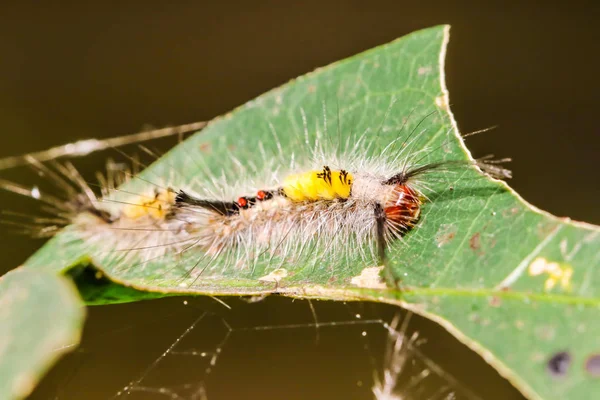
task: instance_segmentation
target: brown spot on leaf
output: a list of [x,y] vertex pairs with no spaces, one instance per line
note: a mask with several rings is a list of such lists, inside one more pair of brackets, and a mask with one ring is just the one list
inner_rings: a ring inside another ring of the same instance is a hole
[[560,351],[552,355],[547,362],[547,369],[549,373],[555,377],[562,377],[567,373],[571,363],[571,356],[568,352],[564,351]]
[[429,74],[432,70],[432,67],[430,66],[423,66],[418,68],[418,74],[421,75]]
[[503,210],[502,215],[505,217],[512,217],[519,213],[519,209],[518,207],[514,207],[512,208]]
[[500,306],[502,302],[500,298],[501,297],[496,296],[492,296],[489,298],[489,302],[490,306],[494,307],[498,307]]
[[481,247],[481,236],[479,232],[477,232],[470,238],[469,243],[470,248],[475,252],[478,253]]
[[544,239],[549,235],[553,233],[557,227],[558,226],[554,223],[548,223],[544,221],[536,225],[536,232],[539,238],[543,240]]
[[455,238],[457,229],[455,225],[451,224],[442,224],[436,234],[437,247],[441,247],[451,242]]
[[585,364],[585,368],[588,373],[594,377],[600,377],[600,354],[597,353],[592,355],[588,357]]

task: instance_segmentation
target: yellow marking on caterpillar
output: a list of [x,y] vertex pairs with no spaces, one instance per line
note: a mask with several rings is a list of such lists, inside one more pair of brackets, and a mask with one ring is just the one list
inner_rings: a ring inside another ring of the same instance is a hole
[[325,200],[346,199],[350,196],[352,186],[353,178],[352,174],[343,170],[335,171],[330,170],[326,165],[323,170],[319,171],[314,170],[299,174],[291,175],[285,178],[282,189],[284,193],[290,200],[295,202]]
[[123,216],[129,219],[137,219],[148,216],[156,220],[164,219],[170,210],[172,205],[175,204],[176,193],[170,190],[165,190],[156,193],[153,199],[146,197],[141,197],[132,201],[123,208],[122,212]]

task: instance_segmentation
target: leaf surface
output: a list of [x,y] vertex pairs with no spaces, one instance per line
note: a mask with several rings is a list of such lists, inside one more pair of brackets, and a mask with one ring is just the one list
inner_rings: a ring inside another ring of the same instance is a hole
[[79,342],[85,312],[83,305],[73,285],[68,279],[46,271],[20,268],[0,277],[0,399],[15,399],[24,398],[29,395],[37,383],[49,368],[65,353],[74,349]]
[[[600,230],[596,227],[550,216],[527,204],[504,183],[491,179],[473,167],[444,172],[428,182],[432,195],[423,208],[423,216],[416,228],[392,246],[389,262],[396,275],[401,276],[403,291],[385,287],[379,279],[379,266],[348,262],[343,255],[326,263],[306,262],[279,264],[266,259],[249,269],[230,264],[217,265],[200,275],[189,273],[198,256],[164,257],[147,262],[120,257],[116,253],[85,244],[73,231],[64,231],[26,262],[28,266],[62,272],[87,263],[105,274],[98,286],[87,280],[82,295],[91,303],[115,302],[177,294],[242,295],[277,293],[289,296],[345,300],[368,300],[397,304],[435,320],[477,352],[530,398],[561,399],[587,399],[600,391],[598,371],[589,370],[589,362],[600,354],[600,318],[598,297]],[[443,78],[443,66],[449,27],[434,27],[310,73],[265,94],[222,117],[166,154],[125,188],[129,192],[148,191],[148,181],[177,188],[201,185],[206,174],[220,175],[224,186],[233,181],[243,167],[265,164],[264,154],[284,153],[299,159],[308,156],[300,150],[304,141],[338,136],[353,143],[363,136],[373,143],[364,156],[376,157],[385,145],[410,132],[417,132],[419,149],[428,149],[422,161],[471,160],[453,121]],[[283,267],[286,274],[272,274]]]

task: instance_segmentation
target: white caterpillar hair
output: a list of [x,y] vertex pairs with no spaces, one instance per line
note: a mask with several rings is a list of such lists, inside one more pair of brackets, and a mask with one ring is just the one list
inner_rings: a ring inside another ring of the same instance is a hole
[[[342,268],[354,265],[379,265],[385,262],[386,249],[418,222],[422,204],[431,190],[428,184],[433,174],[474,165],[461,160],[423,161],[435,148],[414,149],[423,131],[416,130],[426,117],[412,131],[400,136],[373,155],[374,141],[367,142],[367,133],[337,145],[330,151],[323,146],[319,135],[311,141],[305,125],[304,152],[290,153],[283,152],[276,137],[276,153],[268,153],[263,145],[257,146],[264,165],[246,165],[231,155],[226,166],[238,166],[237,182],[229,183],[225,173],[215,174],[200,160],[193,160],[205,173],[175,188],[171,180],[161,176],[155,181],[133,177],[132,172],[109,165],[106,175],[99,178],[103,196],[96,194],[70,163],[47,166],[32,158],[28,160],[37,170],[55,181],[64,193],[63,198],[45,194],[8,182],[0,182],[2,187],[14,192],[39,199],[52,217],[33,219],[39,236],[50,236],[66,225],[88,244],[92,257],[115,261],[128,268],[144,269],[146,265],[171,257],[177,276],[191,276],[194,280],[219,275],[232,266],[253,276],[258,267],[260,274],[292,264],[303,263],[322,270],[335,260],[336,270],[330,269],[332,277]],[[146,189],[134,191],[119,188],[120,184],[140,179]],[[494,168],[507,178],[507,171],[493,165],[486,170],[494,172]]]

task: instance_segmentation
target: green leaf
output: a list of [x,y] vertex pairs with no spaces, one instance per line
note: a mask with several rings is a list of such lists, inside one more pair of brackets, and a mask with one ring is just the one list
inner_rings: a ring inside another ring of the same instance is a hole
[[[289,296],[347,300],[368,300],[397,304],[440,323],[464,343],[476,351],[528,397],[551,399],[589,399],[600,391],[600,380],[586,369],[586,361],[600,351],[600,320],[598,291],[600,230],[596,227],[555,218],[528,205],[504,183],[489,178],[474,167],[443,173],[428,182],[433,194],[423,208],[423,216],[417,227],[392,246],[389,263],[395,274],[402,277],[403,291],[384,287],[378,279],[380,267],[352,262],[343,255],[323,265],[309,260],[278,265],[265,258],[253,268],[242,268],[226,263],[205,271],[200,277],[187,273],[199,257],[192,252],[183,258],[165,257],[143,263],[133,255],[127,258],[85,242],[69,229],[56,237],[27,262],[28,266],[65,272],[77,265],[89,264],[102,271],[101,285],[88,299],[95,303],[136,300],[136,288],[141,298],[179,294],[234,295],[277,293]],[[399,40],[313,72],[265,94],[225,116],[212,121],[208,127],[172,150],[125,187],[127,193],[148,190],[148,181],[179,188],[201,182],[207,168],[218,177],[222,170],[227,181],[235,180],[241,166],[262,165],[266,160],[259,150],[262,143],[266,154],[277,154],[280,145],[283,153],[301,159],[305,120],[309,139],[338,136],[353,142],[364,132],[374,144],[365,156],[377,157],[383,146],[405,133],[418,128],[418,147],[430,149],[424,161],[471,160],[448,109],[449,102],[443,79],[443,65],[449,27],[437,27],[420,31]],[[116,201],[128,201],[125,192],[113,195]],[[269,279],[277,268],[286,268],[276,279]],[[83,297],[92,285],[86,283]]]
[[0,399],[17,399],[27,397],[46,371],[65,353],[74,349],[79,342],[85,311],[73,284],[67,279],[45,271],[20,268],[0,277]]

